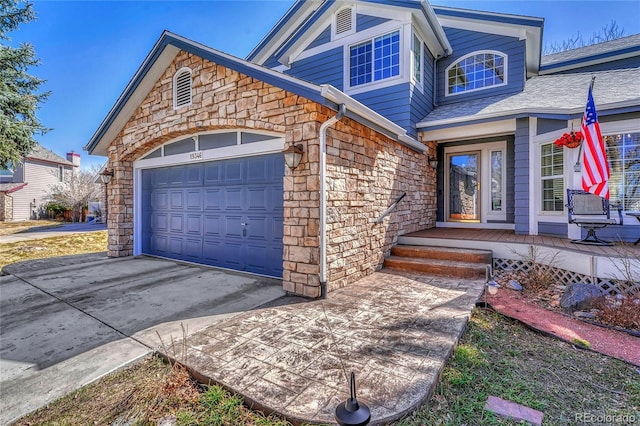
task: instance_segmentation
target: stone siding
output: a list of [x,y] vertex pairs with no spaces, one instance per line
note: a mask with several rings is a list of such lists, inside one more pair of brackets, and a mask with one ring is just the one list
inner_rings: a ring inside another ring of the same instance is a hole
[[[320,293],[319,272],[319,212],[319,130],[321,124],[336,113],[317,103],[185,52],[181,52],[167,69],[108,148],[108,169],[115,173],[108,187],[108,254],[113,257],[133,255],[133,162],[164,143],[193,133],[224,129],[248,129],[276,132],[284,135],[285,145],[302,144],[305,152],[301,165],[292,171],[285,167],[284,188],[283,286],[286,291],[310,297],[318,297]],[[425,155],[414,152],[352,120],[344,118],[329,131],[327,154],[329,172],[328,251],[330,290],[346,285],[376,270],[381,266],[384,256],[400,234],[432,226],[435,220],[435,175],[428,168]],[[193,100],[191,105],[174,109],[172,84],[175,72],[182,67],[190,67],[193,72]],[[408,195],[394,212],[379,225],[372,223],[403,190]]]
[[[436,172],[428,166],[427,155],[416,152],[373,130],[353,120],[344,118],[330,130],[327,145],[328,181],[327,223],[328,239],[327,254],[329,291],[345,286],[380,269],[392,246],[396,244],[398,236],[435,226],[436,204]],[[407,194],[379,224],[374,223],[403,192]]]
[[0,221],[13,221],[13,200],[12,196],[7,193],[0,193]]

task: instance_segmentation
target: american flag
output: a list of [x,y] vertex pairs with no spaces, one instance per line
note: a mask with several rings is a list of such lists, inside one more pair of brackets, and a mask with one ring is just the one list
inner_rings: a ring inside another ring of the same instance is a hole
[[582,124],[582,132],[584,136],[582,179],[582,186],[583,190],[608,199],[610,196],[608,184],[610,173],[609,167],[606,156],[605,145],[601,134],[595,105],[592,93],[593,83],[589,89],[587,102]]

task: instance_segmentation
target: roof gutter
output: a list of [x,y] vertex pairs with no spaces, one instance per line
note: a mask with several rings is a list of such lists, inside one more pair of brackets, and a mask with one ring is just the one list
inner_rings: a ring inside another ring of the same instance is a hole
[[332,86],[327,84],[321,86],[321,95],[326,99],[339,105],[344,104],[347,109],[362,118],[380,127],[386,131],[397,141],[417,152],[426,152],[427,146],[407,135],[405,129],[396,124],[379,114]]
[[[577,107],[573,108],[523,108],[484,114],[479,114],[475,116],[468,116],[437,120],[420,122],[415,125],[419,131],[427,131],[434,127],[457,125],[462,124],[471,124],[471,122],[486,120],[508,118],[518,116],[533,115],[531,116],[542,115],[563,115],[570,116],[584,113],[584,107]],[[629,100],[598,105],[598,109],[599,115],[606,115],[607,110],[635,107],[639,107],[640,99]]]
[[327,297],[327,265],[326,254],[327,250],[326,235],[326,212],[327,208],[326,179],[326,137],[327,129],[341,119],[346,113],[346,106],[344,103],[339,105],[339,110],[337,114],[323,123],[320,127],[319,133],[320,167],[320,293],[320,297],[324,299]]
[[441,25],[436,13],[431,4],[425,1],[420,1],[422,9],[429,23],[431,28],[439,43],[442,47],[444,51],[444,56],[446,57],[452,54],[453,50],[452,46],[449,42],[445,32]]

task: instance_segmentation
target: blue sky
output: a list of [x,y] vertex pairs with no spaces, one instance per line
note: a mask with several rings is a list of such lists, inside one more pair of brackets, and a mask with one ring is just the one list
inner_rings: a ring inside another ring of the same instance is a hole
[[[52,95],[42,106],[38,114],[43,124],[54,130],[36,139],[44,146],[63,156],[71,150],[81,153],[83,168],[104,162],[106,158],[91,156],[82,150],[159,37],[162,31],[166,29],[219,50],[244,58],[294,2],[293,0],[231,1],[210,0],[206,1],[34,1],[34,7],[39,19],[21,26],[16,32],[10,34],[13,43],[26,42],[33,44],[42,64],[31,73],[48,81],[43,89],[52,91]],[[439,0],[432,3],[437,5],[533,16],[545,18],[544,44],[560,42],[579,32],[586,38],[613,20],[629,35],[640,33],[640,2],[636,0],[593,0],[572,1],[517,0],[505,1]]]

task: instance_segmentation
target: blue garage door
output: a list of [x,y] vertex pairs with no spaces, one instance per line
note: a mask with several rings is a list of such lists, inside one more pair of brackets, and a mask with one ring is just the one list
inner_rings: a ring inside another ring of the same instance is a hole
[[142,170],[142,253],[282,278],[283,249],[283,186],[284,161],[282,153],[237,159]]

